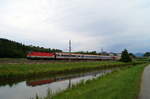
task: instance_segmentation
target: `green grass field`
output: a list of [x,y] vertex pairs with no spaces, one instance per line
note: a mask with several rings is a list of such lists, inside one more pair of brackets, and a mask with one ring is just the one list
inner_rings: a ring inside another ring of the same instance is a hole
[[108,62],[59,62],[44,64],[0,64],[0,78],[18,77],[28,77],[40,74],[50,74],[61,73],[70,72],[87,71],[91,69],[95,68],[95,69],[103,67],[104,69],[104,67],[108,68],[109,67],[113,67],[123,65],[127,64],[126,63],[118,62],[108,61],[110,62],[106,61]]
[[[88,81],[84,84],[82,84],[82,83],[74,87],[56,95],[57,96],[53,96],[52,99],[137,99],[138,94],[140,86],[140,81],[142,72],[145,66],[146,65],[137,65],[139,66],[135,66],[128,68],[123,69],[119,71],[117,71],[107,75],[94,80]],[[49,95],[47,98],[44,99],[49,99]]]

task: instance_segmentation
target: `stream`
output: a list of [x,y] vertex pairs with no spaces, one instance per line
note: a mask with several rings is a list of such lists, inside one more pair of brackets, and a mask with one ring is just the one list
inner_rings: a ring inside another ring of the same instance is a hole
[[48,78],[48,77],[36,80],[29,80],[20,82],[11,86],[8,84],[4,85],[0,85],[0,99],[28,99],[35,98],[36,94],[37,95],[41,97],[45,97],[47,94],[48,90],[55,94],[55,93],[60,92],[66,89],[71,87],[73,85],[80,83],[81,81],[85,81],[94,79],[112,72],[113,71],[117,69],[111,69],[109,70],[104,70],[91,72],[80,74],[78,74],[70,75],[51,78]]

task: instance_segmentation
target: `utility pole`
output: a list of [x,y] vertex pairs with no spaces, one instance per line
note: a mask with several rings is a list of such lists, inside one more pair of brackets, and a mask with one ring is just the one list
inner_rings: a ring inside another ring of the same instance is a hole
[[[69,40],[69,57],[71,57],[71,40]],[[69,61],[71,61],[71,58],[69,58]]]
[[103,54],[103,48],[101,48],[101,54]]
[[71,40],[69,40],[69,52],[71,55]]

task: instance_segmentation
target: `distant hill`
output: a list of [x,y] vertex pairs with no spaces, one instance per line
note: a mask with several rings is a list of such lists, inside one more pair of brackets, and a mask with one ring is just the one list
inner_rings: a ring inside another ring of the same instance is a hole
[[45,48],[37,46],[31,46],[33,45],[27,46],[29,45],[24,45],[24,44],[9,40],[8,39],[0,38],[0,58],[22,58],[26,57],[26,54],[31,51],[35,51],[48,52],[62,52],[62,50],[58,49]]
[[137,57],[143,57],[144,55],[144,53],[135,53],[134,55]]

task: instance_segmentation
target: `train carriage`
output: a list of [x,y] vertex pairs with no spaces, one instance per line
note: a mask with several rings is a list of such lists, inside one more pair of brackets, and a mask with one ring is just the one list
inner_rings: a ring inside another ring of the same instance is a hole
[[115,56],[110,56],[96,55],[83,54],[69,53],[61,52],[57,53],[43,52],[31,52],[27,54],[27,58],[30,59],[48,59],[63,60],[69,60],[67,59],[76,60],[115,60],[119,58]]

